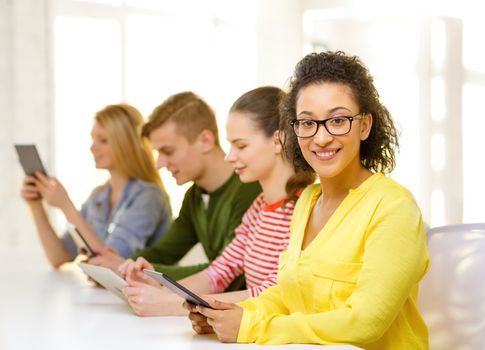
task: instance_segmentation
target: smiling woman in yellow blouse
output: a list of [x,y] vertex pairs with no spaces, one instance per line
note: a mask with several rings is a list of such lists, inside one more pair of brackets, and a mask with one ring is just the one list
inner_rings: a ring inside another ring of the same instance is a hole
[[418,284],[427,271],[429,262],[422,216],[413,196],[408,190],[383,174],[392,171],[395,165],[395,151],[398,145],[397,134],[390,113],[381,103],[368,70],[357,57],[348,56],[340,51],[309,54],[298,63],[290,85],[290,91],[282,107],[286,119],[281,127],[286,128],[285,148],[290,159],[300,168],[314,170],[321,183],[307,187],[298,201],[293,216],[289,248],[280,257],[277,285],[267,289],[259,296],[235,305],[210,300],[214,309],[187,306],[193,314],[198,312],[206,317],[192,317],[194,330],[214,331],[222,342],[254,342],[263,344],[305,343],[328,344],[351,344],[367,349],[428,349],[427,329],[417,307]]

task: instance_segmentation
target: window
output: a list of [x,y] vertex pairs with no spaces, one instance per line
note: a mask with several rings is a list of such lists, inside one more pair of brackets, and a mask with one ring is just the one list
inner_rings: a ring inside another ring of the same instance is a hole
[[485,163],[480,160],[479,151],[485,147],[485,142],[482,134],[485,127],[481,103],[485,94],[485,50],[483,45],[477,45],[485,28],[477,7],[446,1],[438,7],[427,8],[420,3],[409,3],[389,6],[388,2],[376,0],[370,3],[346,5],[338,2],[327,8],[324,1],[315,1],[303,15],[303,24],[306,52],[318,49],[342,50],[360,56],[369,67],[382,100],[391,112],[400,130],[400,151],[392,177],[410,189],[417,199],[427,223],[433,226],[465,222],[484,222],[483,198],[485,198],[485,184],[482,179],[485,172]]
[[[57,3],[54,30],[55,110],[56,160],[56,175],[65,185],[75,203],[80,206],[94,187],[106,180],[108,174],[95,170],[90,151],[90,134],[94,113],[106,105],[123,101],[134,105],[146,116],[169,95],[182,91],[191,90],[200,95],[216,110],[223,147],[228,147],[225,141],[224,123],[230,105],[241,93],[255,87],[257,83],[257,43],[255,39],[256,13],[256,1],[232,1],[230,7],[226,2],[186,0],[174,2],[168,1],[92,0],[88,1],[60,0]],[[175,215],[180,207],[183,195],[189,184],[179,187],[167,171],[162,170],[161,174],[170,195]]]

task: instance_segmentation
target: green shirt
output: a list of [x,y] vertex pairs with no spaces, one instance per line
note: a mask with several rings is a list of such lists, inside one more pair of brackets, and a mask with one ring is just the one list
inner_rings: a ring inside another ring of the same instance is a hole
[[[234,236],[234,231],[241,221],[242,216],[261,191],[259,183],[241,183],[237,175],[233,174],[223,185],[209,195],[209,200],[207,209],[201,196],[206,192],[195,184],[189,188],[185,195],[178,217],[161,240],[154,245],[134,253],[131,258],[143,257],[153,264],[156,270],[166,274],[175,279],[180,279],[198,272],[206,268],[215,258],[219,256],[227,244],[231,242]],[[209,262],[191,266],[181,266],[175,265],[197,242],[201,243]]]

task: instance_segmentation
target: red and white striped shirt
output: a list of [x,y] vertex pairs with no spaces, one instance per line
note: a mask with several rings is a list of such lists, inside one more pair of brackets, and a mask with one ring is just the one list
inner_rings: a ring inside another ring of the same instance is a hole
[[231,243],[226,247],[221,255],[204,271],[210,280],[214,293],[222,292],[238,276],[244,273],[248,290],[251,297],[257,296],[265,289],[276,284],[276,277],[278,269],[278,262],[280,253],[287,248],[290,232],[290,224],[295,202],[288,202],[284,204],[285,199],[269,205],[264,201],[264,195],[260,194],[245,213],[241,223],[235,231],[235,236]]

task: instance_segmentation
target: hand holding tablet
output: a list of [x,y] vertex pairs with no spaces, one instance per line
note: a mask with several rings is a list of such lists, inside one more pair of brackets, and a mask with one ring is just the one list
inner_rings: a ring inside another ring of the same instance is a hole
[[31,144],[24,144],[26,145],[18,144],[14,144],[15,148],[17,152],[20,163],[24,171],[27,176],[35,176],[35,172],[39,171],[44,174],[47,175],[45,168],[41,160],[35,145]]
[[77,228],[73,226],[69,225],[72,227],[69,227],[69,231],[74,240],[78,246],[86,251],[86,254],[88,258],[94,257],[97,255]]
[[166,275],[152,270],[144,269],[143,272],[149,276],[153,278],[176,294],[183,298],[188,302],[197,305],[201,305],[208,308],[212,308],[209,303],[201,298],[200,297],[183,286]]
[[127,284],[127,282],[115,273],[109,269],[99,266],[89,264],[85,263],[78,263],[78,266],[90,277],[95,281],[108,290],[114,293],[120,298],[126,302],[127,302],[127,298],[125,296],[122,291]]

